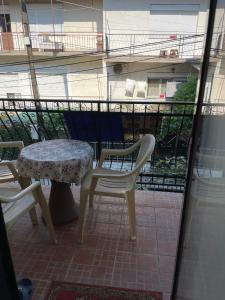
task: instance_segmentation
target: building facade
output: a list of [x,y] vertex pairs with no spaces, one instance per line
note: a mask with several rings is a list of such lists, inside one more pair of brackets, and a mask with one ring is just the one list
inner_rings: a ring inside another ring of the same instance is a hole
[[[208,1],[202,0],[177,1],[127,0],[95,0],[45,1],[39,1],[29,0],[26,5],[30,24],[30,38],[32,45],[40,98],[104,100],[171,100],[178,89],[190,76],[198,74],[204,47],[204,43],[208,13]],[[19,1],[9,0],[1,5],[0,20],[1,37],[0,46],[0,96],[11,98],[32,98],[32,92],[28,64],[22,64],[21,61],[27,62],[26,45],[28,39],[24,36]]]

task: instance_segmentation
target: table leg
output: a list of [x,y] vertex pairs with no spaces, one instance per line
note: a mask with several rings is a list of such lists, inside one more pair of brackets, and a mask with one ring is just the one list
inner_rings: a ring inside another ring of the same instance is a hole
[[70,222],[78,218],[78,208],[74,200],[71,189],[70,188],[70,184],[61,182],[57,182],[52,180],[52,184],[51,189],[49,201],[49,207],[52,218],[53,224],[56,225],[62,225]]

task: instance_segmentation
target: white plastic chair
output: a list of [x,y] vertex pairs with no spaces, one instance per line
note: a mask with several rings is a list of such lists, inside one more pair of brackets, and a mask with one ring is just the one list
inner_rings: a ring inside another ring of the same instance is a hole
[[[49,231],[49,233],[54,243],[56,243],[56,237],[50,214],[49,209],[41,188],[41,185],[38,181],[30,185],[31,180],[20,177],[15,167],[15,161],[0,161],[0,183],[14,182],[18,181],[21,188],[17,188],[10,186],[5,185],[0,187],[0,203],[2,203],[3,213],[7,231],[12,225],[14,225],[18,218],[25,213],[29,212],[32,224],[36,225],[38,221],[35,207],[37,203],[41,206],[42,213]],[[23,142],[0,142],[0,148],[19,147],[23,147]]]
[[[12,173],[13,170],[10,169],[11,164],[8,165],[2,164],[0,166],[0,183],[11,182],[15,181],[15,174]],[[21,151],[24,146],[24,145],[23,141],[10,141],[8,142],[0,142],[0,149],[13,148],[17,148]],[[11,161],[15,168],[16,162],[17,161]]]
[[[128,209],[131,239],[136,240],[136,227],[135,204],[135,186],[136,180],[143,166],[150,158],[155,146],[155,139],[153,135],[147,134],[142,137],[137,143],[126,149],[102,149],[99,165],[96,169],[89,172],[82,181],[80,193],[80,210],[79,225],[80,241],[83,242],[83,230],[85,215],[86,205],[89,197],[89,205],[93,206],[93,199],[94,195],[100,195],[113,197],[124,198],[127,203]],[[139,148],[139,150],[134,169],[130,171],[123,172],[104,168],[102,166],[105,159],[108,155],[123,156],[129,155]]]

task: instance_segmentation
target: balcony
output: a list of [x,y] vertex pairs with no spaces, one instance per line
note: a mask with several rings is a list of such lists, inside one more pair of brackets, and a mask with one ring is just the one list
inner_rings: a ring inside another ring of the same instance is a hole
[[[171,291],[182,202],[185,180],[186,164],[189,140],[191,136],[191,127],[195,104],[186,102],[170,102],[166,103],[154,102],[132,102],[117,101],[113,102],[95,101],[56,101],[52,100],[36,102],[32,100],[15,99],[10,101],[3,98],[0,102],[1,119],[0,124],[0,135],[2,140],[23,140],[26,145],[37,141],[39,131],[32,133],[37,127],[37,112],[40,116],[42,133],[46,139],[71,138],[64,117],[64,111],[119,112],[122,116],[125,139],[123,146],[131,144],[143,133],[152,133],[156,136],[157,145],[151,161],[147,163],[138,180],[136,195],[137,227],[138,237],[136,242],[129,241],[128,214],[123,202],[116,199],[101,197],[95,199],[94,208],[89,210],[87,217],[84,244],[79,245],[77,241],[78,234],[76,221],[68,225],[55,227],[59,244],[53,246],[50,242],[45,225],[40,221],[41,217],[39,212],[39,225],[33,228],[27,215],[21,218],[8,234],[15,269],[18,279],[28,277],[33,280],[35,289],[34,300],[45,299],[51,280],[64,281],[162,292],[164,300],[169,300]],[[131,156],[124,160],[119,158],[107,161],[111,168],[124,169],[132,168],[135,157]],[[224,114],[224,105],[213,106],[205,104],[203,110],[205,117]],[[2,151],[0,159],[11,159],[16,157],[15,152]],[[46,180],[42,182],[44,193],[49,198],[50,183]],[[106,140],[100,147],[115,147],[122,146]],[[75,200],[79,203],[79,187],[72,186]],[[95,162],[97,158],[99,142],[95,141],[92,145],[95,151]]]
[[197,61],[202,57],[204,45],[204,41],[205,37],[204,34],[198,34],[194,35],[182,34],[175,33],[173,34],[108,34],[106,37],[106,49],[108,52],[109,61],[114,62],[140,61],[147,62],[149,57],[149,63],[153,57],[154,58],[153,62],[169,62],[173,61],[180,62],[192,61],[193,60]]
[[[31,33],[31,40],[34,54],[39,55],[44,55],[56,53],[65,55],[66,52],[70,53],[95,52],[95,54],[102,53],[103,49],[103,38],[101,33],[61,33],[51,33],[46,32],[42,33]],[[26,43],[28,42],[23,33],[14,32],[12,33],[9,32],[5,33],[0,33],[0,54],[5,55],[17,54],[18,55],[26,55]]]
[[[182,194],[165,192],[143,191],[138,191],[136,195],[137,230],[138,238],[136,243],[129,240],[128,214],[124,207],[123,202],[108,198],[99,198],[95,200],[93,210],[88,212],[85,231],[85,241],[81,246],[77,241],[77,222],[62,226],[55,227],[58,240],[58,245],[51,244],[45,225],[41,221],[40,211],[38,216],[39,222],[38,226],[32,227],[29,216],[23,216],[9,232],[8,236],[16,275],[18,279],[29,277],[33,282],[35,290],[33,300],[44,300],[52,280],[97,285],[128,288],[133,289],[156,291],[162,292],[164,300],[169,300],[171,290],[179,225],[180,212],[182,204]],[[73,190],[76,201],[79,201],[79,191]],[[44,185],[44,190],[47,197],[50,189]]]

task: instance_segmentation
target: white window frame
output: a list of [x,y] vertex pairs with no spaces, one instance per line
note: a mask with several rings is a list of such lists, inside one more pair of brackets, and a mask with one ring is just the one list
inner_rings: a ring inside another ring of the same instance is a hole
[[[148,78],[148,82],[146,83],[148,83],[147,90],[147,97],[151,99],[160,98],[160,96],[162,93],[162,87],[163,83],[166,83],[167,81],[167,79],[163,78]],[[156,81],[157,79],[159,86],[159,94],[157,95],[149,95],[149,82],[152,80]],[[162,98],[164,99],[167,97]]]
[[[172,77],[168,76],[164,77],[165,76],[160,77],[156,76],[157,77],[150,76],[149,78],[148,76],[147,82],[148,86],[147,87],[147,97],[151,99],[154,99],[159,98],[161,100],[166,100],[168,98],[166,95],[166,85],[165,88],[164,94],[165,96],[166,97],[162,98],[159,96],[163,93],[162,89],[162,84],[165,83],[165,86],[167,82],[181,82],[186,83],[187,81],[187,77],[182,77],[176,76]],[[159,95],[157,96],[150,96],[149,93],[149,81],[151,80],[158,80],[159,82]],[[173,97],[169,97],[170,98],[168,99],[173,99]]]

